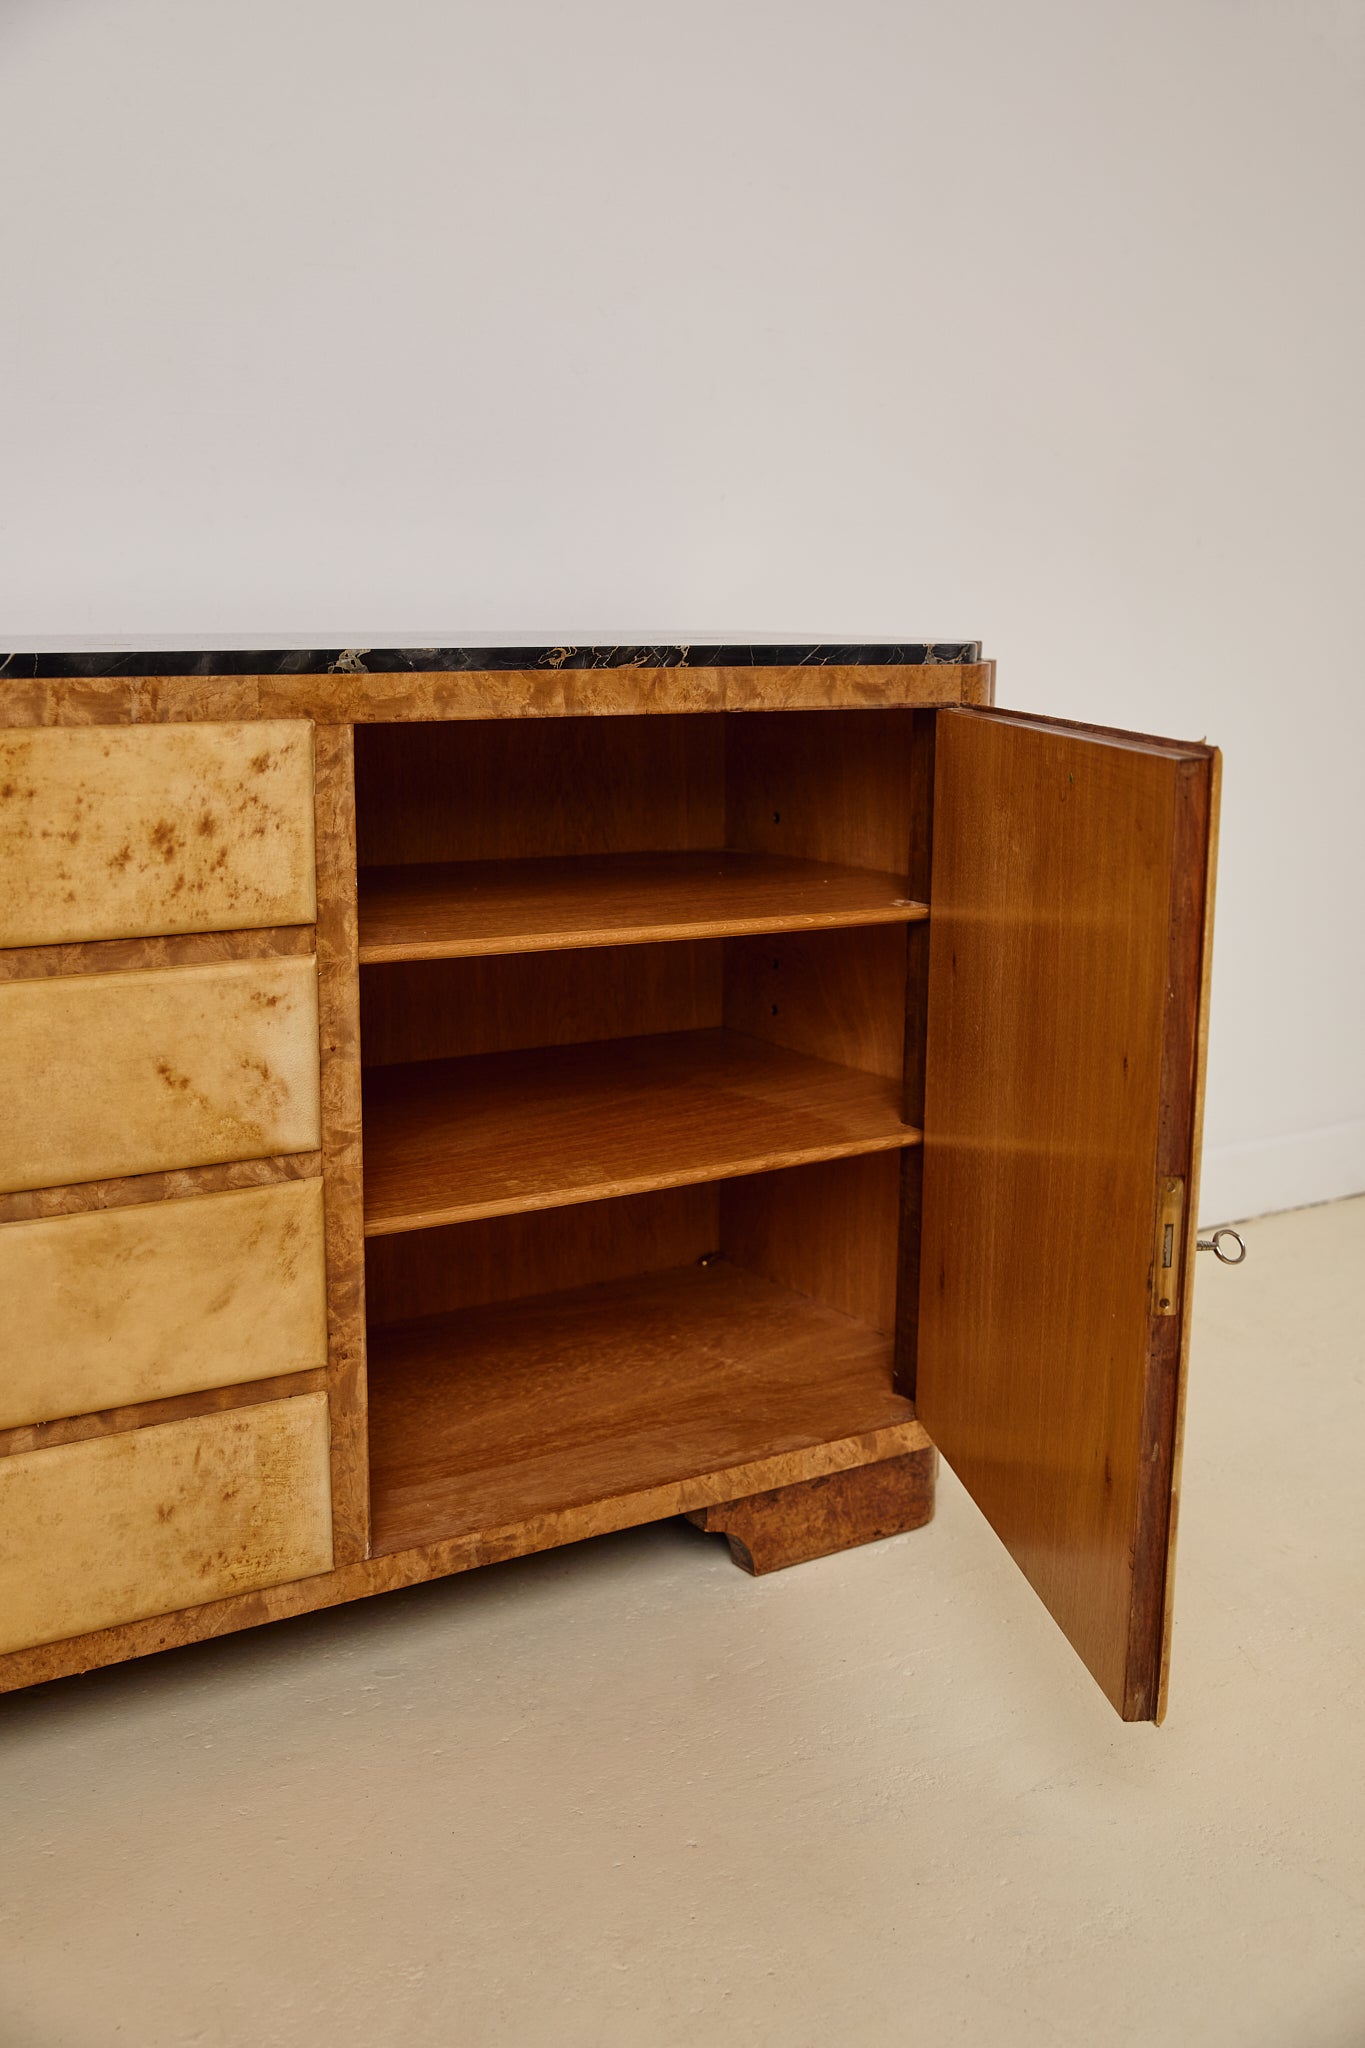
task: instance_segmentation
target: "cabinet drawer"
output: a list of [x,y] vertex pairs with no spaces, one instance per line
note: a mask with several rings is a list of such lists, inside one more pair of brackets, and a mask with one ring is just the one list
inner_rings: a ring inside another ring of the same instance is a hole
[[332,1562],[327,1396],[316,1393],[232,1411],[183,1419],[121,1434],[0,1458],[0,1652],[23,1648],[321,1573]]
[[11,1191],[316,1149],[320,1143],[316,961],[310,957],[14,982],[0,987],[0,1189]]
[[307,923],[315,919],[312,725],[304,720],[233,724],[48,728],[0,731],[0,945],[11,946]]
[[322,1367],[327,1357],[322,1182],[308,1180],[0,1226],[0,1289],[6,1337],[0,1372],[0,1429]]

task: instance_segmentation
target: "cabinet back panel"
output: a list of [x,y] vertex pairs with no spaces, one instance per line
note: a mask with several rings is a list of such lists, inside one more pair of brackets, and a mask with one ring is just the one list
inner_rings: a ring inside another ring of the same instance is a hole
[[739,1266],[890,1334],[894,1325],[899,1197],[899,1154],[885,1153],[634,1196],[372,1238],[366,1245],[366,1302],[370,1327],[677,1268],[717,1251]]
[[522,955],[387,964],[361,969],[361,1046],[365,1067],[718,1026],[722,1009],[722,953],[718,942],[701,941]]
[[361,969],[361,1042],[365,1067],[665,1032],[715,1028],[718,1024],[848,1067],[899,1079],[905,1061],[906,928],[890,925],[828,931],[377,965]]
[[405,863],[710,848],[725,843],[723,720],[714,714],[357,726],[355,738],[359,863],[361,867]]
[[374,1238],[366,1246],[366,1302],[371,1327],[672,1268],[698,1260],[719,1244],[719,1189],[712,1183],[643,1195]]

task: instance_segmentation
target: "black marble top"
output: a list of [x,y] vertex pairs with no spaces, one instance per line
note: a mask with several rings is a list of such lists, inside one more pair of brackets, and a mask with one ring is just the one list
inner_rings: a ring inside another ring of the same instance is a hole
[[942,641],[929,643],[606,646],[563,646],[236,651],[64,652],[14,652],[0,655],[0,678],[20,678],[365,673],[634,668],[964,664],[980,660],[979,641]]

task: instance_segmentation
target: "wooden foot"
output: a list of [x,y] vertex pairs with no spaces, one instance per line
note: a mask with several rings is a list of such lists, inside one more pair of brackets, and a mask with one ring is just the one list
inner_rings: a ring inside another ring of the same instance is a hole
[[933,1517],[938,1452],[928,1446],[914,1452],[691,1512],[687,1518],[705,1531],[725,1534],[735,1563],[758,1576],[920,1527]]

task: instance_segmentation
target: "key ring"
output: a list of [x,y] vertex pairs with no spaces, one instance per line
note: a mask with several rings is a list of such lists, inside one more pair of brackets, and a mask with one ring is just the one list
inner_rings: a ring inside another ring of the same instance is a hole
[[[1197,1239],[1197,1249],[1201,1251],[1212,1250],[1222,1263],[1232,1266],[1240,1265],[1246,1258],[1247,1246],[1237,1230],[1226,1227],[1221,1227],[1214,1230],[1210,1237]],[[1235,1255],[1223,1251],[1221,1240],[1230,1239],[1236,1247]]]

